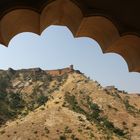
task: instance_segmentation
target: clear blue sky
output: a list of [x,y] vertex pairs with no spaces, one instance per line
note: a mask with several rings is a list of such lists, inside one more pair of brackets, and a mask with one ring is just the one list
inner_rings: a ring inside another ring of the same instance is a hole
[[7,69],[11,67],[15,69],[39,67],[43,69],[54,69],[66,67],[73,63],[74,67],[93,79],[98,81],[103,86],[111,85],[115,85],[118,89],[136,93],[140,92],[140,73],[129,73],[127,65],[124,59],[120,56],[116,54],[111,53],[107,54],[103,54],[101,49],[97,42],[89,38],[84,37],[80,38],[74,38],[71,32],[66,27],[54,26],[50,26],[43,32],[41,36],[31,33],[22,33],[15,36],[10,42],[8,48],[6,48],[1,45],[0,48],[0,69]]

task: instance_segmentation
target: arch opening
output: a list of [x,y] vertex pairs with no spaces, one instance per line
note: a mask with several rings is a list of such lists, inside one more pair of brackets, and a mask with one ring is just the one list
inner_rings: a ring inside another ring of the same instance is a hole
[[[123,58],[119,55],[113,53],[109,53],[103,54],[102,49],[96,41],[90,38],[84,37],[80,37],[74,38],[73,34],[67,27],[59,26],[50,26],[43,31],[41,35],[36,34],[27,32],[25,33],[21,33],[15,36],[10,42],[8,48],[0,47],[0,53],[2,53],[0,60],[5,60],[5,67],[3,61],[1,67],[8,69],[8,67],[13,67],[11,68],[17,69],[35,67],[40,67],[43,69],[48,69],[61,68],[66,67],[71,64],[74,64],[75,68],[80,70],[91,77],[92,79],[96,79],[98,81],[104,86],[111,85],[116,85],[120,89],[125,89],[128,91],[134,92],[139,91],[138,86],[140,75],[137,73],[129,73],[127,64]],[[131,89],[126,89],[128,88],[127,83]],[[52,62],[50,65],[50,61]],[[67,60],[67,62],[64,61]]]

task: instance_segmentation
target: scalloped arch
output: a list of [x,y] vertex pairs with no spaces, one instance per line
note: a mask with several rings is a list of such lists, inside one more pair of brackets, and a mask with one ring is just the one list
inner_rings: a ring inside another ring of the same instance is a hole
[[128,65],[129,69],[130,72],[134,71],[136,72],[140,72],[140,50],[139,52],[140,48],[140,37],[139,37],[135,35],[125,35],[121,37],[109,47],[106,51],[107,52],[112,52],[120,54],[126,61]]
[[47,27],[50,25],[63,25],[68,27],[74,35],[75,35],[78,29],[83,18],[82,12],[81,12],[80,8],[75,5],[74,3],[69,0],[58,0],[56,1],[55,1],[46,6],[43,10],[40,17],[40,24],[41,32]]
[[2,41],[3,44],[4,42],[4,45],[8,45],[8,44],[13,37],[19,33],[24,32],[33,32],[38,34],[40,33],[39,29],[40,25],[40,17],[39,13],[36,12],[32,10],[26,9],[16,9],[18,10],[14,10],[8,13],[1,19],[0,24],[0,34]]
[[78,37],[85,36],[95,39],[100,45],[103,51],[104,53],[108,47],[115,41],[120,37],[119,34],[118,30],[117,29],[111,21],[104,17],[100,16],[93,16],[91,17],[87,17],[83,19],[79,28],[76,35]]
[[84,36],[89,37],[96,40],[100,45],[104,53],[113,52],[121,55],[126,61],[128,65],[129,69],[129,71],[133,71],[140,72],[140,37],[139,37],[135,35],[128,35],[120,36],[119,32],[114,23],[109,19],[105,17],[101,16],[96,16],[84,17],[80,8],[74,3],[70,0],[55,0],[46,5],[40,14],[37,12],[28,8],[26,9],[15,9],[9,12],[3,16],[0,22],[0,43],[8,46],[8,44],[13,37],[19,33],[24,32],[32,32],[37,34],[41,34],[42,31],[46,28],[51,25],[63,25],[68,27],[71,31],[75,37],[80,37]]

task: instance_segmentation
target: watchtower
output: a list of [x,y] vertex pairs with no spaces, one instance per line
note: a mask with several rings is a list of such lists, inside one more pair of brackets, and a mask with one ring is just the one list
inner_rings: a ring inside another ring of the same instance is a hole
[[69,70],[74,70],[74,66],[72,65],[71,64],[69,68],[71,69]]

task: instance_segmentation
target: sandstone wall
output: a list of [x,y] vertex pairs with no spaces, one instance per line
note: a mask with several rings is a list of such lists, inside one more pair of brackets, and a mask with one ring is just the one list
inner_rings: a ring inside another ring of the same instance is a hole
[[53,76],[62,75],[66,73],[69,73],[73,71],[73,69],[72,69],[69,67],[67,68],[54,70],[47,70],[46,72],[51,75]]

